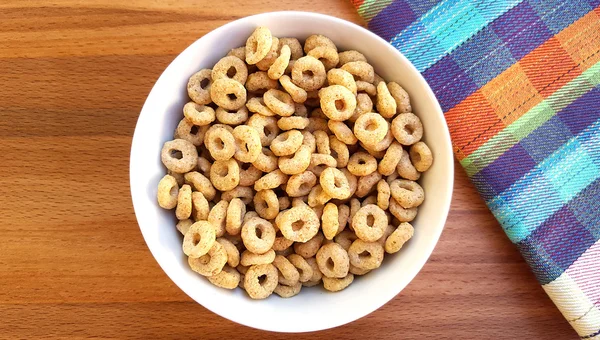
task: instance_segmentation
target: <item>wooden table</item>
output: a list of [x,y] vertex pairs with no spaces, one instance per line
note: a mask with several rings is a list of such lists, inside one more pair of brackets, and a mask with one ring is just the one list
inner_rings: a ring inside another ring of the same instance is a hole
[[[203,34],[232,20],[259,12],[296,9],[324,13],[362,23],[347,0],[280,0],[158,1],[142,0],[114,1],[33,1],[3,0],[0,4],[0,254],[0,338],[185,338],[233,338],[243,334],[249,338],[267,337],[277,339],[303,338],[307,335],[270,334],[244,327],[215,315],[190,299],[171,282],[153,259],[140,234],[130,201],[128,169],[130,143],[138,114],[155,80],[176,55]],[[381,339],[575,339],[576,335],[534,279],[526,264],[481,200],[457,163],[454,198],[444,233],[431,258],[413,282],[390,303],[359,321],[331,330],[308,335],[312,338]]]

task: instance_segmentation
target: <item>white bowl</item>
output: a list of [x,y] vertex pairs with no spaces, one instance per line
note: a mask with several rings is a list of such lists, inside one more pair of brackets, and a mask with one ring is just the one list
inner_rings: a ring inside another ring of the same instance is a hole
[[[264,330],[283,332],[305,332],[326,329],[346,324],[372,312],[396,296],[416,275],[430,256],[442,231],[449,209],[453,184],[453,155],[448,130],[441,109],[430,88],[420,74],[405,57],[381,38],[361,27],[340,19],[320,14],[301,12],[273,12],[243,18],[225,25],[207,34],[195,42],[179,55],[162,74],[151,91],[140,114],[133,139],[130,160],[130,181],[132,198],[136,216],[143,236],[151,252],[166,274],[190,297],[211,311],[240,324]],[[434,165],[422,176],[421,183],[427,196],[414,223],[415,235],[399,253],[387,256],[382,267],[363,277],[358,277],[350,287],[338,293],[330,293],[319,287],[304,288],[298,296],[288,299],[272,296],[265,300],[253,301],[240,289],[231,291],[215,287],[204,278],[190,270],[181,248],[182,237],[176,229],[174,212],[161,209],[156,202],[157,183],[166,171],[160,160],[160,152],[164,142],[173,138],[173,132],[182,115],[182,107],[188,100],[186,86],[189,76],[203,68],[210,68],[231,49],[244,45],[248,36],[258,25],[269,27],[274,35],[280,37],[295,37],[302,40],[312,34],[322,34],[331,38],[341,50],[355,49],[363,53],[383,78],[401,84],[411,96],[413,109],[423,122],[425,134],[424,138],[434,154]]]

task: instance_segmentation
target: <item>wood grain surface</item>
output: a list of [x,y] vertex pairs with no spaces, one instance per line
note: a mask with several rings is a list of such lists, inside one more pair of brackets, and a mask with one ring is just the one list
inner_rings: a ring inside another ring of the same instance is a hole
[[397,297],[377,311],[353,323],[328,331],[294,335],[267,333],[241,326],[215,315],[190,299],[169,280],[150,254],[139,231],[130,201],[128,164],[131,139],[138,114],[155,80],[178,53],[205,33],[234,19],[257,13],[278,10],[302,10],[319,12],[362,23],[347,0],[221,0],[217,1],[185,0],[26,1],[2,0],[0,10],[0,339],[37,338],[186,338],[221,339],[225,338],[322,339],[576,339],[574,332],[542,290],[514,246],[509,241],[457,164],[454,198],[445,231],[433,255],[414,281]]

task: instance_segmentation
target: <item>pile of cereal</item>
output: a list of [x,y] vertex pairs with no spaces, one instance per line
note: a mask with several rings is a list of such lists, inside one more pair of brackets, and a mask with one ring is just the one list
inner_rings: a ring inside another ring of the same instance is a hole
[[423,126],[412,110],[408,94],[396,82],[387,83],[376,74],[364,55],[356,51],[340,52],[331,40],[321,35],[309,36],[303,47],[297,38],[275,38],[267,27],[258,27],[248,39],[246,45],[232,50],[211,69],[202,69],[190,78],[187,87],[191,101],[183,107],[184,117],[176,128],[175,139],[164,144],[160,158],[169,172],[158,183],[157,201],[164,209],[174,209],[178,221],[177,228],[183,235],[183,249],[192,270],[206,277],[212,284],[228,289],[243,288],[252,299],[264,299],[274,292],[282,297],[292,297],[302,289],[322,283],[327,291],[340,291],[352,283],[355,275],[364,275],[380,266],[385,254],[397,253],[413,234],[412,222],[424,197],[424,191],[416,181],[432,164],[432,152],[422,140]]

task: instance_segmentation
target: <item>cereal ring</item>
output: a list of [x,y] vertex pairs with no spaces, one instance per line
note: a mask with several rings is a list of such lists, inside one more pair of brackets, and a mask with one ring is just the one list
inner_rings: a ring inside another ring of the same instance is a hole
[[315,186],[317,181],[317,177],[310,171],[306,171],[299,174],[293,175],[288,179],[286,187],[286,193],[291,197],[298,197],[308,195],[313,187]]
[[408,93],[398,84],[394,82],[391,82],[387,84],[390,93],[396,102],[397,109],[397,113],[405,113],[412,112],[412,108],[410,103],[410,99]]
[[245,204],[250,204],[254,196],[254,192],[251,187],[246,187],[238,185],[235,188],[221,193],[221,199],[230,202],[232,199],[237,198],[241,199]]
[[388,223],[388,219],[384,211],[374,204],[368,204],[357,211],[352,218],[352,225],[356,233],[357,237],[367,242],[375,242],[382,236]]
[[188,257],[188,263],[192,270],[204,276],[213,276],[219,274],[223,269],[227,261],[227,254],[223,247],[218,242],[214,242],[213,246],[210,249],[207,254],[197,258],[193,257]]
[[341,66],[342,69],[352,74],[356,81],[364,81],[369,83],[373,83],[374,79],[374,70],[372,66],[366,62],[362,61],[356,61],[352,62],[349,62]]
[[286,75],[292,76],[291,75],[293,68],[294,65],[296,61],[296,60],[291,59],[293,60],[290,60],[286,69],[284,73]]
[[388,132],[389,128],[387,121],[378,113],[366,113],[360,116],[359,116],[355,123],[354,128],[354,134],[358,140],[368,145],[374,145],[382,141],[385,137]]
[[183,112],[186,119],[192,124],[198,126],[204,126],[209,124],[215,120],[215,110],[208,106],[200,105],[192,101],[184,105]]
[[204,176],[208,176],[212,165],[213,164],[204,157],[200,156],[198,159],[197,166]]
[[428,170],[432,164],[433,158],[431,151],[427,145],[423,142],[417,142],[410,147],[410,159],[416,170],[420,172],[423,172]]
[[329,143],[331,155],[336,161],[336,167],[341,168],[346,167],[349,159],[349,151],[347,145],[339,140],[334,136],[329,136]]
[[262,265],[267,264],[271,264],[276,256],[275,252],[272,248],[263,254],[255,254],[248,250],[246,250],[242,253],[240,263],[244,266]]
[[315,152],[316,150],[316,140],[311,132],[307,131],[303,131],[302,133],[304,138],[302,144],[310,149],[311,153]]
[[371,270],[362,269],[354,266],[351,263],[350,267],[349,272],[354,275],[364,275],[370,272]]
[[377,92],[376,88],[372,83],[364,81],[358,80],[356,80],[357,90],[358,93],[363,92],[368,95],[373,97],[376,96]]
[[317,234],[319,230],[319,220],[313,210],[306,206],[297,206],[279,213],[275,221],[279,229],[286,238],[295,242],[307,242]]
[[297,254],[290,254],[286,259],[296,268],[299,273],[299,280],[301,283],[309,281],[313,276],[313,268],[306,259],[301,256]]
[[[257,168],[253,164],[242,163],[240,166],[240,179],[239,186],[248,187],[253,185],[258,179],[262,177],[263,172]],[[248,167],[245,169],[243,168]],[[262,153],[262,148],[261,151]]]
[[269,51],[265,57],[257,63],[256,64],[256,65],[259,70],[266,71],[271,67],[276,60],[279,54],[278,52],[279,50],[279,39],[276,37],[272,37],[272,43]]
[[307,91],[313,91],[322,87],[326,79],[326,73],[324,65],[316,58],[310,56],[306,56],[296,60],[293,66],[291,76],[293,83]]
[[285,196],[281,197],[278,197],[279,207],[280,210],[284,210],[288,209],[291,205],[291,201],[289,197]]
[[363,199],[362,203],[361,201],[361,206],[365,206],[371,204],[376,204],[377,202],[377,196],[373,195]]
[[238,266],[240,262],[240,255],[239,251],[235,245],[230,241],[228,239],[224,238],[221,237],[216,240],[218,242],[222,245],[225,250],[227,254],[227,263],[230,267],[234,268]]
[[385,176],[389,176],[395,171],[397,166],[399,163],[404,150],[400,144],[394,141],[387,150],[384,156],[380,162],[378,166],[378,172]]
[[357,97],[357,105],[355,110],[353,114],[348,120],[352,122],[355,122],[358,118],[360,116],[366,113],[372,112],[373,110],[373,103],[369,95],[365,93],[358,93],[356,99]]
[[338,121],[342,121],[346,120],[352,116],[356,107],[356,98],[352,92],[344,86],[338,85],[331,85],[319,90],[320,103],[323,113],[331,120]]
[[212,225],[215,230],[216,237],[220,237],[224,235],[226,230],[226,219],[229,202],[224,200],[222,200],[215,204],[212,208],[209,213],[207,218],[208,222]]
[[188,82],[187,87],[188,96],[196,103],[200,105],[206,105],[212,102],[211,98],[210,93],[212,82],[211,76],[212,70],[208,69],[203,69],[190,77]]
[[322,246],[318,251],[316,255],[316,259],[319,269],[325,277],[342,278],[348,274],[349,266],[349,259],[348,254],[341,245],[334,243],[330,243]]
[[306,131],[313,132],[320,130],[327,132],[329,131],[328,124],[327,126],[328,120],[321,118],[314,117],[310,117],[308,126],[306,127]]
[[269,89],[264,95],[264,101],[268,108],[278,115],[283,117],[287,117],[293,115],[295,111],[294,101],[292,99],[290,95],[285,92],[275,89]]
[[401,222],[409,222],[413,221],[417,214],[418,210],[417,208],[410,208],[406,209],[401,206],[395,199],[390,199],[389,204],[389,210],[392,215]]
[[256,168],[263,172],[270,172],[275,170],[278,166],[278,157],[274,156],[271,150],[267,148],[263,147],[261,153],[258,157],[256,161],[251,164],[256,167]]
[[176,139],[174,140],[165,142],[161,152],[161,160],[167,169],[179,173],[185,173],[190,171],[196,167],[198,155],[196,147],[192,143],[182,139]]
[[284,89],[288,92],[294,102],[299,103],[304,103],[307,99],[307,92],[302,88],[294,84],[289,76],[284,75],[279,78],[279,81]]
[[379,82],[377,85],[376,106],[378,111],[383,117],[388,118],[392,118],[396,113],[397,107],[396,102],[392,96],[385,82]]
[[316,143],[316,149],[318,153],[319,154],[330,155],[331,152],[329,144],[329,138],[328,134],[324,131],[318,130],[320,131],[315,131],[313,135],[314,135]]
[[398,227],[386,240],[385,245],[385,251],[390,254],[398,252],[402,247],[414,234],[414,230],[413,226],[409,223],[403,222]]
[[425,197],[424,192],[421,186],[417,183],[413,181],[407,180],[403,180],[399,179],[391,182],[390,187],[392,197],[404,208],[412,208],[417,207],[423,203]]
[[241,275],[245,275],[247,271],[249,268],[249,266],[245,266],[241,264],[239,264],[236,268]]
[[245,46],[240,46],[242,47],[235,48],[230,50],[227,54],[227,56],[234,56],[238,58],[243,61],[245,60]]
[[277,255],[274,260],[273,264],[278,270],[278,280],[280,284],[291,286],[297,284],[299,281],[299,272],[296,268],[288,259],[281,255]]
[[180,220],[184,220],[189,218],[191,214],[192,210],[192,197],[191,192],[192,194],[191,187],[185,183],[180,189],[178,193],[177,200],[177,205],[175,213],[177,218]]
[[354,232],[349,230],[343,230],[343,231],[334,237],[335,242],[340,245],[343,249],[347,251],[350,247],[353,242],[358,238]]
[[349,172],[347,168],[342,168],[341,170],[344,174],[348,180],[350,193],[351,193],[350,196],[354,195],[357,189],[358,182],[358,178],[351,173]]
[[[172,209],[176,207],[178,201],[179,189],[178,184],[174,176],[166,175],[159,181],[157,192],[157,198],[159,206],[165,209]],[[315,181],[316,183],[316,176]]]
[[305,117],[299,117],[293,116],[291,117],[283,117],[278,120],[277,125],[281,130],[292,130],[296,129],[301,130],[305,129],[309,124],[309,119]]
[[184,175],[185,183],[189,184],[197,191],[201,192],[207,200],[211,200],[216,196],[216,191],[209,179],[199,172],[193,171],[194,172],[189,172]]
[[321,185],[317,184],[316,186],[311,189],[311,191],[308,196],[308,205],[313,208],[319,206],[323,205],[327,202],[333,198],[327,194],[323,189]]
[[344,173],[338,169],[333,167],[328,167],[321,173],[320,178],[320,183],[322,187],[324,192],[329,196],[336,199],[345,199],[351,196],[349,184],[348,180]]
[[226,223],[226,229],[227,233],[231,235],[235,235],[240,234],[242,228],[242,224],[246,210],[246,206],[241,199],[237,198],[233,198],[229,203],[227,208]]
[[377,170],[377,162],[375,158],[369,154],[364,152],[358,152],[353,154],[350,158],[348,163],[347,168],[353,175],[358,176],[365,176],[371,174]]
[[311,149],[307,146],[303,145],[294,153],[293,157],[287,156],[280,157],[278,160],[278,165],[281,171],[289,175],[294,175],[303,172],[307,169],[310,164],[311,156]]
[[[377,242],[366,242],[360,239],[358,239],[353,242],[348,251],[348,253],[350,264],[358,268],[366,270],[372,270],[380,267],[384,256],[384,250],[382,245]],[[366,252],[369,255],[365,255]]]
[[357,189],[355,195],[359,197],[365,197],[374,190],[378,182],[382,179],[382,175],[375,171],[370,174],[362,177],[358,178]]
[[206,133],[204,141],[206,148],[210,153],[211,157],[218,161],[225,161],[231,159],[234,155],[236,151],[236,140],[232,133],[223,125],[217,124],[210,127]]
[[[250,267],[246,273],[244,279],[244,287],[249,296],[253,299],[264,299],[271,295],[277,286],[278,282],[278,270],[271,264],[267,264],[263,265],[255,265]],[[263,281],[258,279],[262,277],[266,277]]]
[[185,184],[184,174],[180,173],[177,173],[170,170],[167,170],[167,174],[171,176],[175,179],[178,186],[183,186],[181,185]]
[[328,125],[329,129],[333,132],[337,139],[344,143],[348,145],[352,145],[357,143],[358,139],[354,135],[352,131],[345,123],[339,121],[329,120]]
[[397,173],[403,178],[415,181],[419,179],[421,174],[416,169],[409,158],[409,154],[406,150],[402,150],[401,157],[399,162],[396,168]]
[[385,230],[383,236],[377,241],[383,248],[385,245],[385,243],[387,239],[393,232],[396,228],[395,228],[390,224],[389,223]]
[[230,159],[225,161],[215,161],[211,167],[210,172],[210,180],[215,188],[221,191],[227,191],[235,188],[239,183],[239,165],[234,159]]
[[335,68],[339,61],[339,57],[336,49],[328,46],[318,46],[308,51],[307,55],[315,58],[322,62],[325,68],[325,70],[329,70]]
[[246,104],[247,109],[251,112],[254,113],[258,113],[262,115],[263,116],[274,116],[277,114],[274,112],[268,107],[266,105],[263,97],[255,97],[250,99],[249,99],[247,103]]
[[386,210],[389,208],[389,203],[391,195],[390,191],[390,187],[389,184],[384,180],[382,179],[378,182],[377,187],[377,204],[381,209]]
[[241,275],[236,269],[229,266],[225,265],[220,273],[213,276],[209,276],[207,279],[214,285],[222,288],[229,289],[234,289],[238,287],[240,281]]
[[381,76],[376,73],[374,75],[374,79],[373,84],[376,86],[381,82],[385,81]]
[[[245,250],[245,246],[243,244],[240,233],[239,233],[235,235],[226,234],[225,233],[224,238],[228,239],[229,241],[235,245],[238,250],[238,251],[243,252],[241,251]],[[243,272],[241,271],[240,271],[241,273]]]
[[246,65],[243,60],[234,56],[226,56],[218,61],[214,66],[212,70],[212,80],[215,81],[222,78],[235,80],[244,85],[248,76],[248,69]]
[[392,132],[394,136],[399,143],[403,145],[411,145],[417,142],[422,138],[423,132],[423,128],[422,124],[420,120],[417,116],[412,113],[402,113],[397,116],[392,122]]
[[357,91],[356,83],[352,75],[348,72],[342,69],[332,69],[328,71],[327,75],[328,85],[339,85],[343,86],[352,92],[356,97]]
[[259,133],[253,128],[249,126],[245,125],[241,125],[234,128],[233,133],[237,147],[234,156],[238,161],[248,163],[255,162],[262,150],[262,147]]
[[266,117],[259,114],[253,114],[245,124],[256,129],[259,133],[262,145],[265,146],[269,146],[279,133],[279,129],[277,126],[277,118],[273,117]]
[[247,121],[248,117],[248,111],[247,107],[243,106],[236,111],[232,112],[228,111],[223,108],[219,107],[216,110],[216,118],[220,123],[230,125],[237,125],[242,124]]
[[331,240],[334,238],[338,231],[339,227],[339,217],[338,208],[335,204],[331,203],[327,203],[324,208],[322,218],[322,225],[323,233],[326,239]]
[[270,148],[273,153],[277,156],[288,156],[294,154],[299,149],[303,142],[304,138],[303,134],[297,130],[291,130],[278,135],[271,143]]
[[266,57],[270,50],[273,42],[273,38],[271,33],[269,29],[265,27],[257,27],[250,37],[247,39],[245,47],[245,61],[249,64],[256,64],[261,60]]
[[296,60],[304,56],[304,52],[303,51],[302,46],[297,38],[279,38],[280,46],[280,50],[282,50],[284,46],[288,46],[290,48],[291,56],[291,60]]
[[337,230],[335,235],[339,234],[340,233],[344,230],[349,219],[350,209],[347,205],[344,204],[337,206],[338,210],[338,230]]
[[305,42],[304,49],[304,53],[308,53],[313,49],[320,46],[324,46],[332,48],[337,51],[337,48],[333,41],[325,36],[316,34],[318,35],[312,35],[307,38]]
[[353,50],[349,50],[349,51],[340,52],[339,55],[339,62],[338,64],[340,67],[350,62],[359,61],[367,62],[367,60],[365,56],[361,53],[357,51]]
[[337,164],[336,160],[330,155],[326,154],[311,154],[311,161],[308,169],[312,172],[317,176],[320,176],[323,170],[328,167],[335,167]]
[[[241,232],[242,240],[248,250],[256,254],[263,254],[271,249],[275,238],[275,230],[270,222],[261,218],[256,217],[244,222]],[[260,212],[256,211],[260,214]]]
[[302,287],[302,283],[299,282],[294,285],[288,286],[289,285],[278,284],[274,290],[274,292],[278,295],[283,298],[289,298],[294,296],[300,293]]
[[215,230],[209,222],[205,221],[198,221],[191,225],[184,237],[182,248],[184,253],[191,258],[198,258],[208,253],[214,245],[216,238]]
[[226,78],[221,78],[213,82],[210,89],[210,93],[212,101],[219,106],[229,110],[239,110],[246,102],[247,94],[244,85],[234,80]]
[[192,215],[194,220],[198,221],[203,220],[207,220],[208,216],[210,210],[208,201],[201,192],[192,192],[191,196],[192,198]]
[[264,190],[258,191],[254,197],[254,207],[259,216],[265,219],[270,220],[275,218],[278,214],[280,210],[279,207],[279,202],[277,196],[273,190],[268,189]]
[[245,86],[248,92],[254,92],[258,93],[265,92],[270,89],[274,89],[278,87],[278,82],[268,77],[268,73],[263,71],[260,71],[249,74]]
[[195,222],[190,219],[185,219],[187,220],[180,220],[176,225],[176,229],[183,235],[185,235],[191,226],[191,225]]
[[274,171],[265,175],[258,180],[254,184],[254,190],[258,191],[277,188],[288,181],[288,175],[285,174],[278,169]]
[[[312,270],[312,275],[310,279],[304,283],[302,284],[305,286],[313,286],[319,283],[324,275],[320,272],[318,265],[316,261],[316,258],[312,257],[308,257],[310,258],[305,258],[306,261],[310,266]],[[315,253],[316,255],[316,250]]]
[[356,212],[361,208],[361,204],[359,200],[356,198],[352,198],[350,201],[350,218],[349,222],[351,227],[352,221],[352,219]]
[[288,66],[291,56],[291,50],[288,45],[284,45],[281,49],[278,57],[268,69],[268,74],[269,78],[273,79],[277,79],[281,78]]

